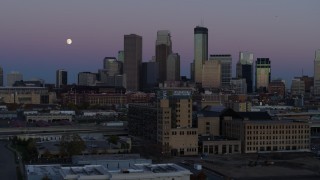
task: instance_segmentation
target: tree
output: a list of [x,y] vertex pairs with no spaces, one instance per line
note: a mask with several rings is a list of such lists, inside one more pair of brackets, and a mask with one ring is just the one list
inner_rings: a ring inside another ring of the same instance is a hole
[[111,135],[110,137],[109,135],[108,142],[113,144],[117,144],[119,140],[119,137],[115,135]]
[[84,149],[85,151],[85,147],[86,149],[85,143],[78,134],[71,134],[73,135],[67,134],[69,135],[63,135],[61,139],[60,146],[60,154],[66,154],[70,157],[74,155],[76,155],[81,154]]

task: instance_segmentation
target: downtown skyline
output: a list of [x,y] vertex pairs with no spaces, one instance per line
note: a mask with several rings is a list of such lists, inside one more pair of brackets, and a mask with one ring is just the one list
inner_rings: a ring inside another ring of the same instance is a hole
[[[24,75],[24,81],[33,78],[42,78],[48,83],[55,83],[55,70],[60,69],[65,69],[69,76],[68,82],[73,83],[77,82],[77,73],[83,71],[96,72],[103,67],[103,57],[117,56],[118,51],[123,49],[123,38],[125,34],[136,34],[142,36],[142,62],[149,61],[155,54],[155,46],[158,30],[169,30],[171,35],[172,47],[173,52],[179,53],[181,64],[181,74],[190,77],[189,70],[194,57],[193,29],[198,25],[202,25],[208,28],[208,54],[232,54],[232,61],[233,77],[235,77],[235,67],[238,60],[239,51],[248,51],[254,53],[254,60],[261,57],[268,57],[272,63],[272,78],[285,78],[287,85],[296,76],[300,76],[303,68],[304,75],[313,76],[314,51],[320,48],[320,24],[316,23],[320,14],[317,9],[320,5],[319,1],[310,1],[306,2],[298,1],[270,1],[266,2],[244,1],[239,2],[233,1],[204,1],[200,3],[196,1],[146,1],[142,0],[132,1],[117,1],[99,2],[71,1],[62,6],[62,1],[46,2],[35,1],[23,2],[5,0],[0,3],[0,18],[2,25],[0,32],[0,64],[3,68],[5,77],[10,71],[18,71]],[[64,43],[69,37],[74,41],[70,46]],[[136,4],[142,3],[143,7],[131,8]]]

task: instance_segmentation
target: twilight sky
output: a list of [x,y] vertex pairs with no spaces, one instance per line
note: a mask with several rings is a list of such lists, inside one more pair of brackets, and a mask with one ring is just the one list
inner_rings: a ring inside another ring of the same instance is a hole
[[[69,82],[75,82],[77,78],[77,73],[81,71],[88,71],[95,72],[102,67],[102,61],[105,56],[117,56],[118,50],[123,50],[123,35],[134,33],[143,36],[143,61],[148,61],[155,53],[155,42],[157,30],[170,30],[173,44],[173,51],[179,53],[181,57],[181,74],[189,76],[189,65],[193,58],[193,29],[196,25],[200,25],[203,18],[203,24],[209,29],[209,54],[216,54],[225,53],[232,54],[233,60],[233,70],[234,74],[239,51],[248,51],[253,52],[255,57],[270,57],[272,69],[272,79],[280,77],[289,82],[295,76],[301,75],[303,70],[305,75],[313,76],[313,63],[315,50],[320,48],[320,0],[314,0],[218,0],[97,0],[93,1],[85,0],[54,0],[50,1],[36,0],[19,1],[15,0],[0,0],[0,65],[4,68],[5,79],[7,73],[11,71],[18,71],[24,74],[24,81],[33,78],[40,78],[45,79],[47,83],[55,83],[55,70],[63,68],[69,72]],[[66,38],[72,38],[73,44],[69,46],[65,44]]]

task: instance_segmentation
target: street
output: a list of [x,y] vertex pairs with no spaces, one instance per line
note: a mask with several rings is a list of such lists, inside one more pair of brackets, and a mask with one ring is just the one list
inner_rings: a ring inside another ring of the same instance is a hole
[[13,152],[12,152],[6,148],[6,145],[9,143],[6,141],[0,141],[0,175],[1,179],[7,180],[6,179],[10,180],[17,179],[16,168],[15,158]]

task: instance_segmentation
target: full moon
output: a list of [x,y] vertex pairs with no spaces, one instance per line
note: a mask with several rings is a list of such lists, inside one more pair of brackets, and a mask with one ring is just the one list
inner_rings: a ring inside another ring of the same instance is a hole
[[72,44],[72,39],[67,39],[66,42],[68,45]]

